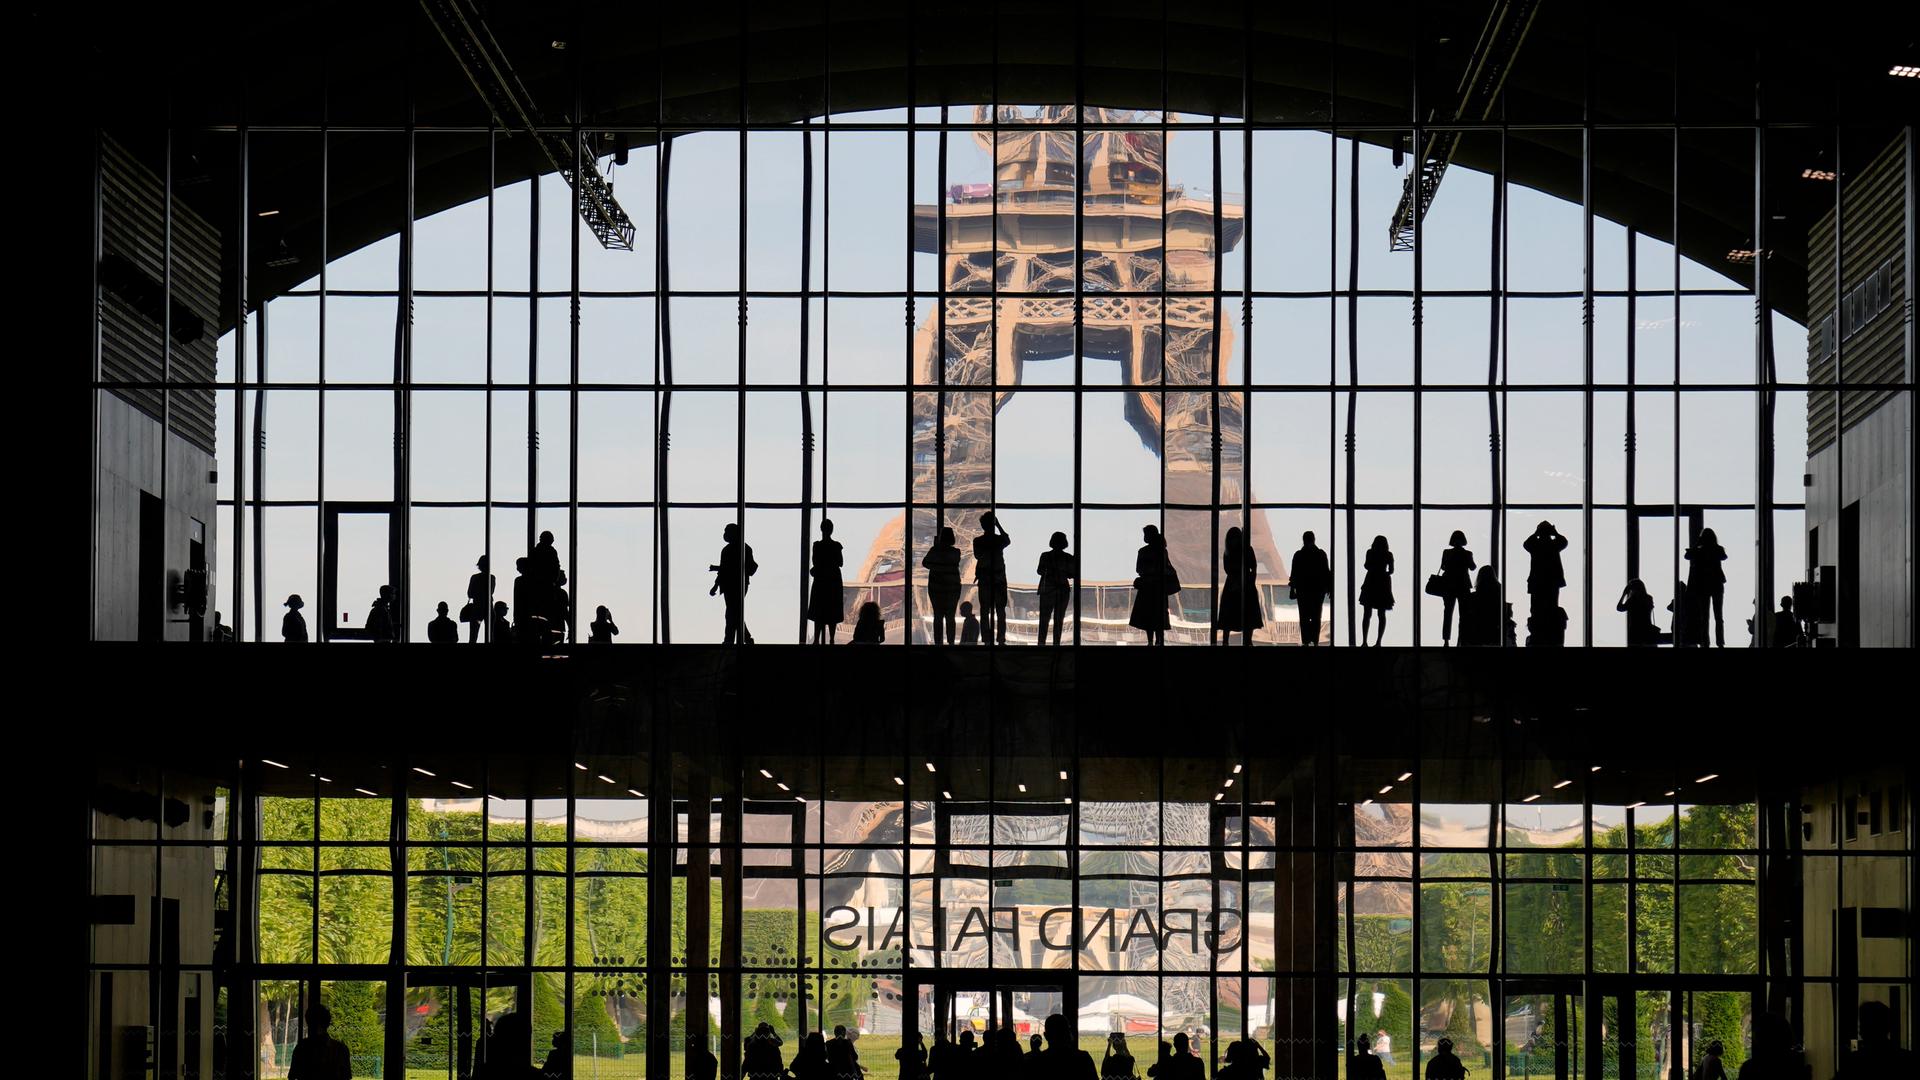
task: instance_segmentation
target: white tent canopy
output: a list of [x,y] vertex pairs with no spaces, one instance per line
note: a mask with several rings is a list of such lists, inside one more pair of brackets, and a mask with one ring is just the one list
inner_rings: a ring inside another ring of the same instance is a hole
[[1135,995],[1120,993],[1101,998],[1083,1005],[1078,1012],[1078,1032],[1083,1035],[1103,1035],[1117,1029],[1124,1030],[1126,1021],[1143,1019],[1158,1020],[1160,1015],[1158,1006]]

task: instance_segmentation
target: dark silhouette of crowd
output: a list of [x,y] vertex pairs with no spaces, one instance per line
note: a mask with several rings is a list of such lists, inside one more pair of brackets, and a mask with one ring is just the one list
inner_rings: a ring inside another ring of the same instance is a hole
[[[1453,530],[1423,591],[1441,602],[1440,634],[1442,647],[1560,647],[1566,645],[1570,618],[1561,601],[1569,540],[1549,521],[1541,521],[1520,545],[1526,556],[1524,636],[1493,562],[1479,563],[1463,530]],[[543,531],[527,555],[516,559],[511,603],[497,598],[487,555],[477,558],[457,619],[443,600],[425,628],[429,643],[458,644],[463,623],[468,643],[559,645],[575,639],[574,608],[552,532]],[[963,600],[965,552],[952,526],[937,526],[922,557],[933,645],[1006,644],[1010,598],[1006,558],[1014,540],[990,510],[979,516],[980,532],[971,539],[974,597]],[[1616,600],[1628,647],[1725,647],[1724,608],[1728,554],[1712,528],[1701,528],[1682,554],[1688,568],[1665,606],[1667,628],[1661,629],[1657,601],[1645,580],[1630,579]],[[804,617],[813,644],[835,644],[850,607],[856,611],[850,641],[878,645],[888,640],[888,614],[877,586],[855,605],[847,599],[844,551],[828,519],[810,546]],[[1224,530],[1210,620],[1199,626],[1215,644],[1249,643],[1270,618],[1258,554],[1245,532],[1238,525]],[[1161,645],[1186,610],[1188,591],[1158,525],[1147,524],[1136,554],[1127,627],[1141,631],[1146,645]],[[1066,532],[1054,532],[1036,564],[1037,645],[1066,645],[1066,618],[1082,576]],[[1287,596],[1294,604],[1301,645],[1324,644],[1323,617],[1336,583],[1329,555],[1308,530],[1287,564]],[[751,644],[745,600],[758,564],[738,522],[726,525],[709,595],[723,598],[725,644]],[[1396,558],[1386,536],[1375,536],[1360,559],[1362,575],[1353,599],[1360,610],[1358,645],[1383,645],[1395,596]],[[1786,595],[1777,609],[1746,620],[1750,633],[1777,648],[1810,644],[1813,629]],[[359,636],[388,644],[406,639],[399,596],[386,584],[370,604]],[[288,644],[310,641],[302,597],[289,595],[280,635]],[[588,627],[588,644],[611,644],[621,631],[603,604]]]

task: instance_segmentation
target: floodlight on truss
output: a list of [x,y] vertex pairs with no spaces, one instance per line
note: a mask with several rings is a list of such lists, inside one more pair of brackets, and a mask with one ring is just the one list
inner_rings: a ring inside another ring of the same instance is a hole
[[576,212],[605,249],[632,251],[636,233],[634,224],[613,196],[612,186],[599,170],[595,156],[578,130],[569,135],[543,133],[538,109],[485,22],[470,0],[420,0],[420,5],[490,111],[495,124],[506,133],[522,132],[532,139],[554,171],[561,175],[574,191]]
[[[1450,120],[1479,122],[1489,119],[1539,5],[1537,0],[1500,0],[1494,4],[1457,88],[1458,102]],[[1406,179],[1389,227],[1390,250],[1413,251],[1415,230],[1430,207],[1442,179],[1458,147],[1461,131],[1450,128],[1427,133]],[[1428,122],[1445,122],[1434,115]]]

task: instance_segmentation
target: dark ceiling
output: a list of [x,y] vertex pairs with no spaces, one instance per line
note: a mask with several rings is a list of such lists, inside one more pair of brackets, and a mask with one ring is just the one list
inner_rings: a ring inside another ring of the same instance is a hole
[[[809,4],[654,5],[583,0],[577,3],[482,3],[479,8],[548,124],[620,128],[789,123],[811,116],[921,104],[1084,102],[1312,125],[1366,125],[1353,133],[1376,144],[1397,141],[1393,125],[1452,121],[1454,90],[1488,11],[1487,0],[1320,5],[1104,3],[923,5],[847,0]],[[1913,28],[1846,14],[1847,4],[1799,11],[1800,19],[1756,19],[1749,4],[1555,1],[1542,5],[1494,116],[1511,125],[1577,125],[1572,130],[1512,130],[1504,148],[1491,136],[1464,138],[1455,161],[1573,201],[1582,199],[1582,123],[1652,125],[1656,130],[1591,133],[1591,199],[1597,214],[1663,240],[1677,234],[1682,253],[1745,282],[1752,270],[1726,262],[1728,250],[1753,247],[1756,217],[1767,220],[1772,306],[1804,322],[1807,231],[1834,200],[1834,184],[1802,180],[1803,168],[1832,166],[1836,142],[1858,164],[1920,110],[1915,80],[1889,77],[1890,63],[1914,63]],[[70,33],[93,54],[88,92],[104,128],[158,166],[167,116],[175,123],[176,190],[201,216],[231,234],[238,219],[236,137],[218,127],[252,126],[250,204],[282,211],[255,221],[248,268],[255,303],[312,276],[318,264],[323,196],[329,260],[398,231],[407,207],[404,139],[351,130],[358,126],[485,127],[486,109],[417,3],[290,1],[272,4],[145,5],[36,15],[48,33]],[[485,138],[418,138],[412,197],[419,217],[484,196],[490,181]],[[1676,156],[1669,124],[1749,125],[1757,115],[1781,127],[1768,133],[1763,213],[1757,213],[1752,129],[1683,131]],[[525,138],[499,141],[491,182],[505,184],[547,169]],[[331,125],[324,197],[319,138],[263,128]],[[628,130],[614,136],[635,146],[653,142],[654,131]],[[1387,221],[1360,223],[1384,247]],[[239,245],[226,242],[230,289]]]

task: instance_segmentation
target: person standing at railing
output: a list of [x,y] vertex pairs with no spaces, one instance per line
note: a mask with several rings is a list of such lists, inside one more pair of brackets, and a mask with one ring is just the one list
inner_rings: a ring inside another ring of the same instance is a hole
[[1257,555],[1244,540],[1242,530],[1237,526],[1228,529],[1223,542],[1222,567],[1222,584],[1212,628],[1220,634],[1220,644],[1229,644],[1233,632],[1241,632],[1244,641],[1265,623],[1256,583]]
[[1308,531],[1302,534],[1302,546],[1293,556],[1290,564],[1289,590],[1297,605],[1302,646],[1311,646],[1320,644],[1322,607],[1332,581],[1332,574],[1325,551],[1315,546],[1314,532]]
[[1135,594],[1128,624],[1144,631],[1148,645],[1164,645],[1164,635],[1170,624],[1168,601],[1170,597],[1178,594],[1180,587],[1178,575],[1171,563],[1165,539],[1155,525],[1147,525],[1142,528],[1143,544],[1136,554],[1136,577],[1133,584]]
[[[1443,647],[1450,646],[1456,608],[1461,606],[1472,590],[1472,573],[1476,565],[1472,553],[1466,546],[1467,541],[1464,532],[1456,530],[1451,534],[1448,548],[1443,553],[1437,583],[1440,590],[1438,594],[1443,601],[1443,620],[1442,627]],[[1461,615],[1463,645],[1465,636],[1465,613],[1463,608]]]
[[1052,626],[1054,644],[1060,646],[1065,609],[1071,604],[1073,583],[1077,578],[1077,559],[1067,551],[1068,539],[1063,532],[1056,531],[1051,535],[1048,551],[1042,554],[1037,564],[1039,616],[1037,644],[1046,645],[1049,622]]
[[933,616],[933,640],[935,644],[956,644],[955,611],[959,604],[961,591],[960,562],[961,557],[953,528],[943,525],[937,531],[934,542],[922,559],[922,567],[928,571],[927,589]]
[[831,520],[823,519],[820,524],[820,538],[812,546],[807,618],[813,623],[812,644],[832,644],[837,634],[837,627],[845,618],[844,590],[842,577],[843,551],[841,543],[832,539],[834,528]]
[[1364,564],[1365,574],[1359,597],[1362,608],[1362,631],[1359,644],[1366,645],[1369,621],[1377,614],[1379,628],[1374,643],[1376,647],[1382,644],[1387,622],[1387,613],[1393,608],[1392,576],[1394,572],[1394,559],[1385,537],[1377,535],[1365,556]]
[[1558,599],[1559,591],[1566,585],[1561,554],[1568,546],[1568,541],[1550,522],[1541,521],[1533,534],[1524,541],[1523,546],[1530,556],[1530,570],[1526,585],[1530,596],[1529,629],[1529,644],[1551,646],[1564,645],[1564,625]]
[[709,595],[721,594],[725,607],[725,624],[723,644],[749,644],[754,641],[744,622],[744,595],[749,587],[750,578],[757,570],[751,547],[741,541],[739,524],[730,522],[723,530],[724,546],[718,563],[708,566],[717,575]]
[[1715,647],[1725,648],[1723,604],[1726,579],[1724,564],[1728,557],[1726,550],[1718,542],[1714,529],[1705,528],[1684,554],[1689,563],[1687,586],[1688,599],[1693,611],[1692,624],[1696,632],[1690,635],[1695,644],[1705,647],[1707,618],[1710,609],[1712,618]]
[[991,510],[982,514],[980,520],[982,531],[973,541],[977,593],[984,642],[1004,644],[1006,640],[1005,616],[1009,601],[1005,555],[1012,540]]

